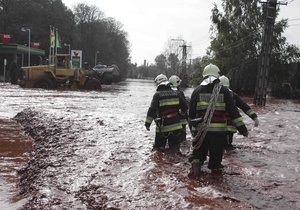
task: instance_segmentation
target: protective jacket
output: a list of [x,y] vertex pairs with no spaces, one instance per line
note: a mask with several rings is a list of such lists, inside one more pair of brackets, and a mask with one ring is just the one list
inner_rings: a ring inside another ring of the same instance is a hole
[[158,87],[158,88],[152,99],[151,104],[148,110],[146,119],[145,124],[146,127],[150,127],[151,124],[154,119],[159,118],[161,119],[160,124],[156,127],[156,132],[170,132],[182,129],[181,116],[187,112],[188,107],[185,100],[178,91],[172,90],[170,86],[163,86],[163,85]]
[[[188,108],[189,104],[189,103],[186,97],[185,96],[184,92],[178,87],[172,87],[173,90],[178,92],[179,94],[184,100]],[[180,113],[181,115],[181,122],[183,126],[186,126],[188,123],[188,119],[187,121],[188,117],[188,113],[187,111],[184,115],[184,113]]]
[[[258,117],[256,113],[251,109],[249,105],[242,100],[237,94],[230,90],[230,92],[235,103],[237,107],[241,109],[243,112],[253,120]],[[237,130],[234,124],[233,124],[228,112],[226,112],[225,115],[227,121],[227,125],[228,131],[235,133],[237,132]]]
[[[241,134],[247,133],[247,129],[240,114],[228,88],[222,86],[216,103],[212,118],[207,131],[208,133],[210,132],[227,133],[227,124],[225,114],[227,112],[231,118],[233,123]],[[209,103],[215,83],[215,82],[205,85],[199,85],[193,92],[191,96],[189,111],[189,119],[203,118],[208,107]]]

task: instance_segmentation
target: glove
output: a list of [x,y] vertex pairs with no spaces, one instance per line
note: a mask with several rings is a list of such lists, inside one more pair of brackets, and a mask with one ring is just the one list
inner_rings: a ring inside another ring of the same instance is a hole
[[150,127],[146,127],[146,130],[149,131],[150,131]]
[[256,128],[259,124],[259,121],[256,117],[254,120],[254,125]]

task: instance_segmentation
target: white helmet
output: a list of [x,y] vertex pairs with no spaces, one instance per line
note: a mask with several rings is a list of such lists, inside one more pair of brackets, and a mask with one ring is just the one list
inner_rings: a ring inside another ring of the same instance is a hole
[[229,80],[226,76],[222,75],[223,76],[219,77],[220,83],[224,86],[229,88],[230,84],[229,85]]
[[156,84],[157,85],[158,85],[163,82],[166,81],[168,81],[167,77],[163,74],[159,74],[155,79],[154,81]]
[[177,76],[176,75],[172,75],[169,79],[169,82],[173,84],[172,85],[175,87],[178,87],[180,84],[182,80]]
[[209,76],[213,76],[217,78],[219,78],[219,74],[220,70],[219,69],[216,65],[212,64],[210,64],[206,66],[203,71],[203,77]]

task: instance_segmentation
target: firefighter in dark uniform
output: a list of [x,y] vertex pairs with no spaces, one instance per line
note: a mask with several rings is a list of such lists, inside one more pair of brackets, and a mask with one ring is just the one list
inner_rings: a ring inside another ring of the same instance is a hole
[[[192,170],[195,176],[199,176],[200,172],[200,167],[206,160],[209,151],[209,158],[208,167],[213,172],[222,172],[223,168],[222,161],[227,132],[227,125],[225,117],[225,112],[228,112],[234,124],[239,132],[244,136],[248,136],[248,131],[235,104],[228,88],[221,86],[218,93],[214,109],[212,110],[208,110],[213,93],[214,87],[215,85],[219,85],[219,69],[216,65],[210,64],[203,69],[203,77],[204,79],[200,85],[195,88],[191,96],[189,111],[189,121],[198,118],[203,118],[206,112],[212,111],[211,115],[211,119],[207,126],[207,131],[202,143],[199,148],[195,148],[195,142],[193,141],[194,148],[189,160],[192,165]],[[200,123],[195,127],[195,133],[199,130],[201,130]]]
[[10,73],[11,80],[11,84],[17,84],[18,78],[18,74],[19,76],[18,72],[18,68],[16,59],[14,59],[10,65],[9,69]]
[[[185,101],[187,105],[188,106],[189,106],[188,103],[187,97],[186,99],[184,92],[180,89],[179,85],[180,86],[182,80],[176,75],[172,75],[169,79],[170,84],[171,82],[171,87],[174,91],[178,91],[178,92],[180,95]],[[182,114],[181,122],[183,127],[181,134],[181,142],[186,141],[186,137],[187,133],[186,130],[186,126],[188,122],[187,117],[188,119],[187,114],[189,113],[187,113],[184,115]]]
[[171,89],[170,83],[165,75],[161,74],[155,78],[155,82],[157,85],[157,89],[154,95],[147,113],[145,124],[146,129],[150,131],[150,126],[154,119],[156,122],[156,131],[155,136],[154,149],[162,150],[162,151],[166,149],[166,145],[168,142],[169,149],[173,150],[175,153],[180,152],[180,137],[182,130],[181,115],[185,114],[188,108],[186,103],[179,93]]
[[[232,96],[235,102],[237,107],[239,108],[248,116],[254,121],[254,125],[256,128],[259,124],[259,122],[257,114],[251,109],[249,105],[245,102],[235,93],[229,88],[230,84],[229,79],[225,76],[224,75],[219,78],[221,84],[229,89]],[[232,121],[228,113],[226,112],[225,114],[227,122],[228,133],[227,138],[225,144],[225,150],[230,150],[234,149],[234,146],[232,145],[233,139],[233,135],[238,131],[232,122]]]

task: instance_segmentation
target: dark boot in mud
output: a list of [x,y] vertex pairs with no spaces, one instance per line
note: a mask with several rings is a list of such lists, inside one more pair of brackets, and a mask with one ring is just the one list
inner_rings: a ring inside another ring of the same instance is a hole
[[202,163],[199,159],[195,159],[191,162],[192,166],[192,173],[195,178],[196,178],[200,177],[201,169],[202,164],[203,166],[203,161]]
[[224,148],[226,151],[230,151],[235,149],[235,147],[231,144],[225,144]]
[[152,151],[165,152],[169,149],[168,148],[162,147],[153,147]]
[[170,153],[172,153],[178,155],[182,155],[182,154],[180,150],[180,146],[175,146],[177,147],[173,147],[169,149]]
[[222,168],[217,168],[215,169],[211,169],[211,174],[214,175],[220,175],[224,174],[224,169]]
[[197,178],[200,176],[201,169],[201,165],[198,163],[192,163],[192,169],[194,177]]

